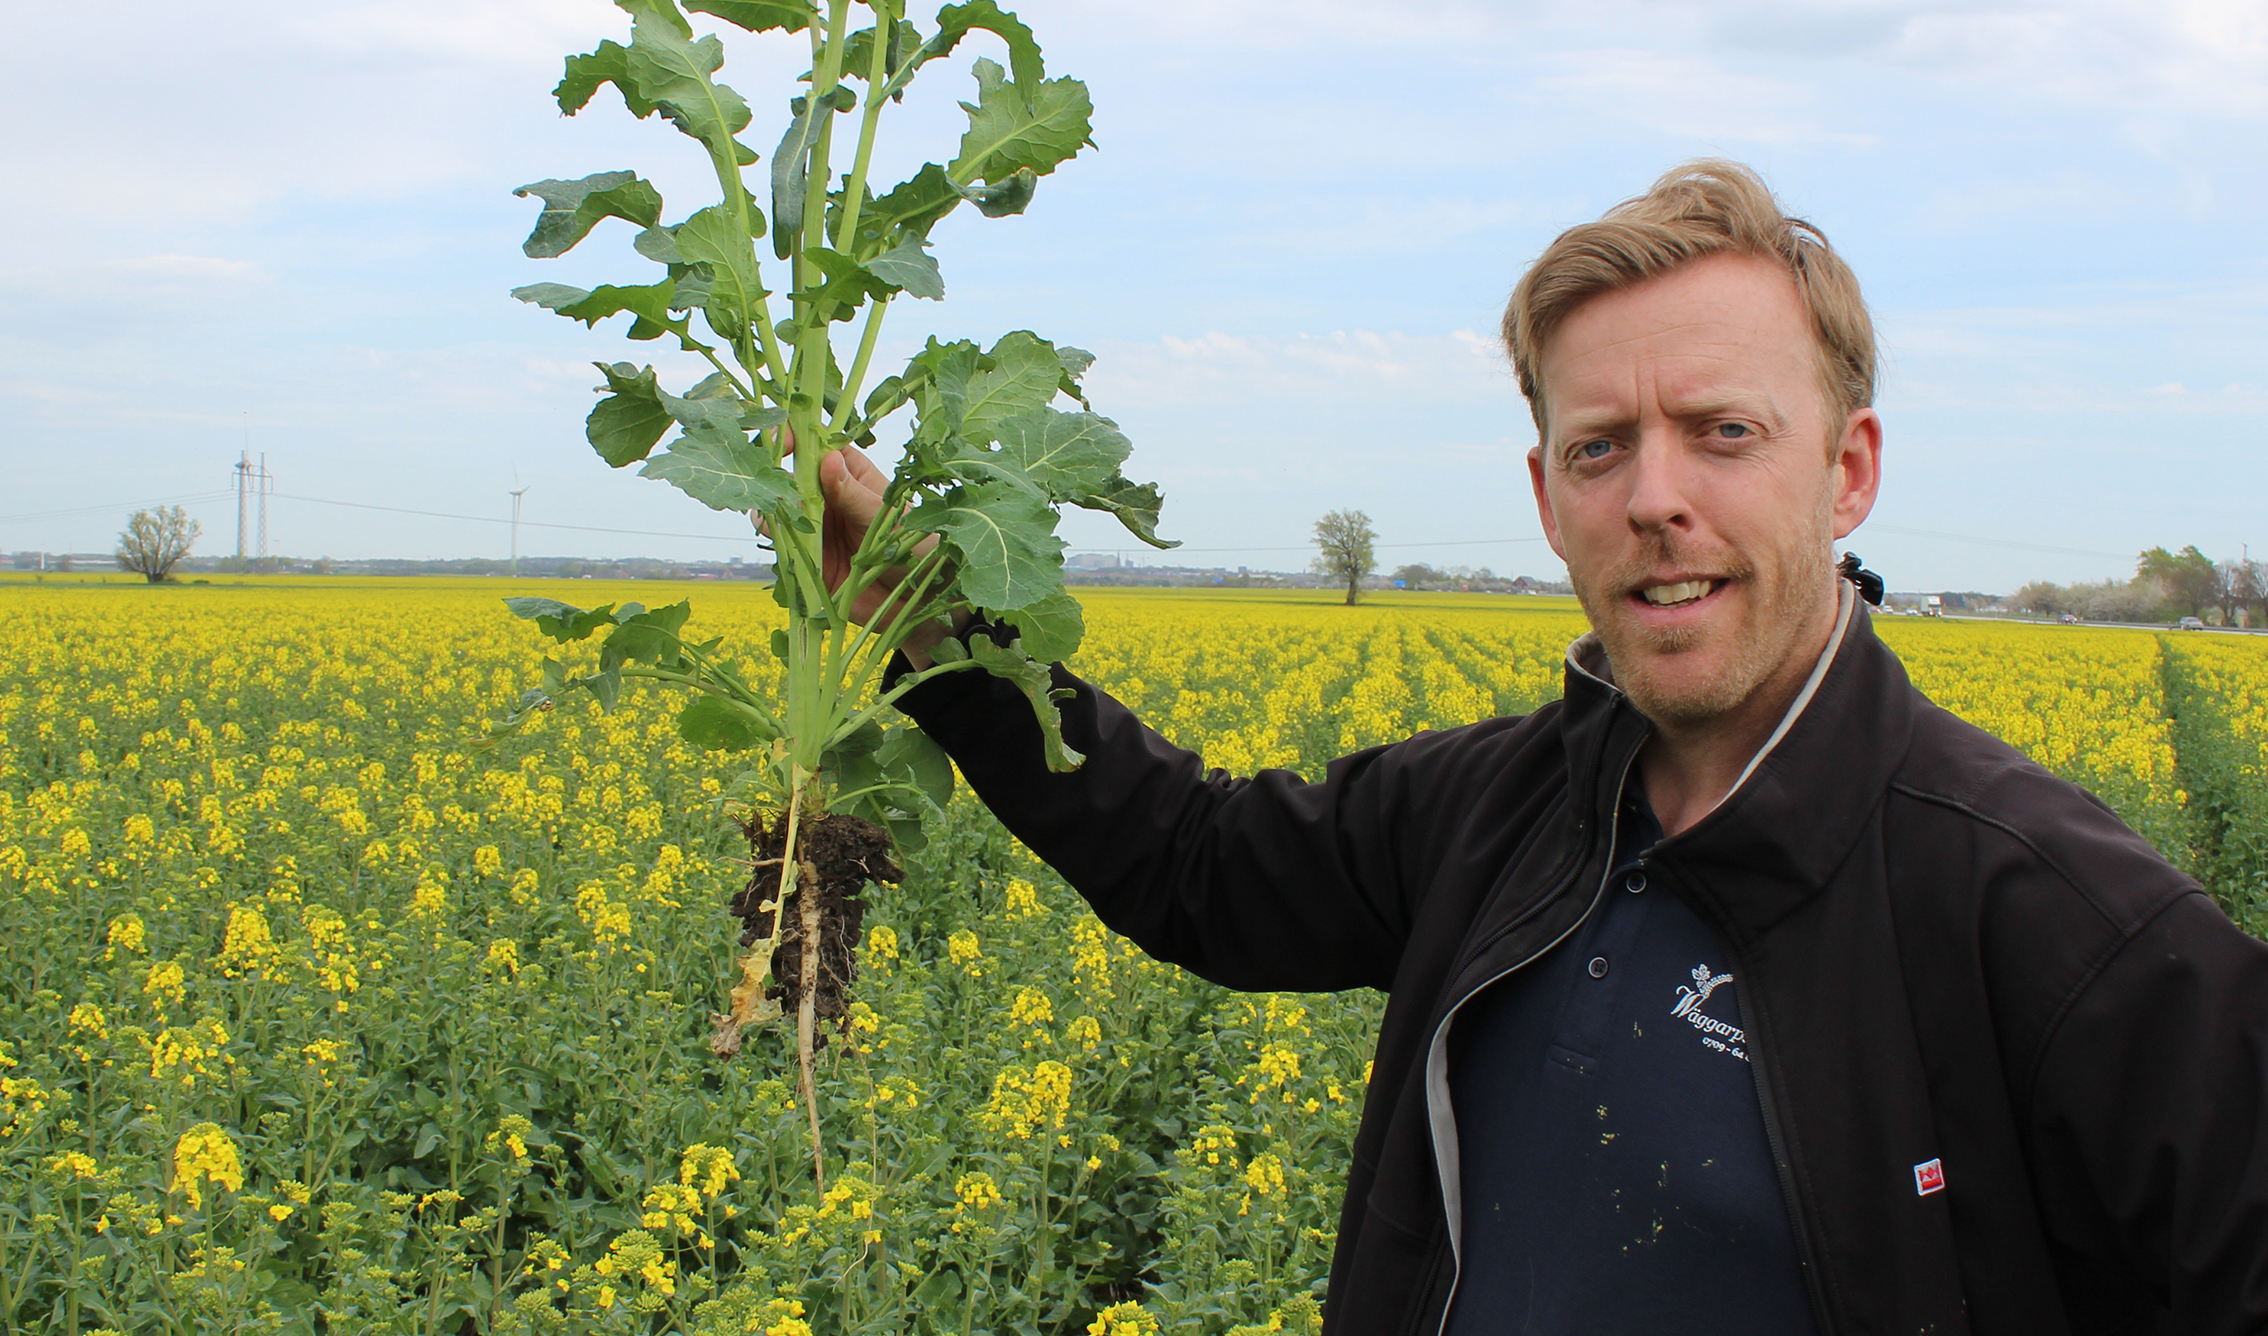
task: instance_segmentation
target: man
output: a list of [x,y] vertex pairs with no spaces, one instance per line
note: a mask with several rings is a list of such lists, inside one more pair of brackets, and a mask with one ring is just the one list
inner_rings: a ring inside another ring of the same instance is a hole
[[[1854,278],[1816,230],[1789,218],[1747,168],[1703,161],[1551,244],[1513,293],[1504,332],[1540,437],[1528,460],[1541,518],[1595,629],[1569,648],[1564,699],[1524,719],[1497,719],[1343,757],[1314,785],[1280,771],[1231,780],[1143,727],[1123,706],[1059,668],[1066,740],[1089,758],[1075,774],[1049,774],[1027,706],[1008,684],[966,673],[923,683],[901,699],[1007,825],[1086,896],[1104,921],[1155,955],[1235,988],[1303,990],[1374,987],[1390,994],[1337,1239],[1326,1321],[1342,1333],[2268,1331],[2268,954],[2100,804],[1922,699],[1878,639],[1833,550],[1868,514],[1881,479],[1873,333]],[[879,503],[880,474],[849,451],[825,462],[834,540],[855,539]]]

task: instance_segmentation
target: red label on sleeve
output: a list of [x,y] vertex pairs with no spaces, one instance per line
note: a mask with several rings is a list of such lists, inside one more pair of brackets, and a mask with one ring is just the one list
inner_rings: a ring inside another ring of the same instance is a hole
[[1945,1182],[1941,1159],[1934,1158],[1915,1165],[1913,1170],[1917,1195],[1925,1197],[1945,1189]]

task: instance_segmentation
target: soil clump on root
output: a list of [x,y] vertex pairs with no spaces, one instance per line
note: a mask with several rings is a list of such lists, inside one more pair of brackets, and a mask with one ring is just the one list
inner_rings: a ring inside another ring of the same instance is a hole
[[[797,860],[803,870],[769,965],[773,982],[764,994],[790,1016],[799,1013],[803,998],[806,911],[800,897],[816,892],[818,965],[813,992],[815,1021],[845,1022],[865,909],[862,894],[868,881],[897,883],[903,876],[884,829],[849,814],[832,813],[802,820],[796,833]],[[745,825],[754,865],[747,886],[731,900],[730,911],[744,922],[740,945],[751,948],[772,937],[788,823],[784,814],[768,826],[756,820]],[[814,1035],[815,1047],[824,1045],[825,1035]]]

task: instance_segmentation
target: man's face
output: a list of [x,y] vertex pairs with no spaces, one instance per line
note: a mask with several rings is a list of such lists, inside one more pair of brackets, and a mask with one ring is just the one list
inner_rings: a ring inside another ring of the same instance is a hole
[[1835,610],[1833,542],[1853,530],[1870,509],[1879,479],[1880,425],[1871,408],[1831,421],[1820,386],[1816,346],[1792,278],[1773,264],[1748,257],[1720,254],[1582,305],[1556,331],[1539,361],[1549,434],[1528,457],[1542,520],[1625,691],[1646,715],[1667,725],[1704,723],[1809,672]]

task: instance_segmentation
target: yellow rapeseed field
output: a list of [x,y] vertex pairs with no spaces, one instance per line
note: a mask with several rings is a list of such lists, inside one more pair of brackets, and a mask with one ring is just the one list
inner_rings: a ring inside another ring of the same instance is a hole
[[[499,599],[542,592],[577,603],[694,601],[694,629],[755,649],[778,611],[754,585],[220,579],[210,587],[0,584],[0,919],[12,965],[0,987],[0,1315],[20,1330],[494,1332],[1311,1331],[1377,1006],[1375,998],[1232,996],[1139,956],[964,797],[902,884],[875,893],[852,1020],[823,1054],[827,1190],[811,1185],[783,1042],[756,1037],[738,1061],[711,1058],[703,1041],[737,954],[723,903],[745,878],[745,847],[717,807],[733,763],[677,739],[672,700],[631,692],[611,716],[564,706],[492,749],[480,732],[536,680],[546,646]],[[1345,750],[1536,706],[1558,694],[1561,652],[1583,623],[1568,600],[1399,595],[1349,609],[1312,593],[1101,591],[1086,597],[1090,634],[1076,666],[1216,766],[1319,768]],[[1932,696],[2104,794],[2175,853],[2186,824],[2159,637],[2139,632],[1884,620],[1884,632]],[[2268,674],[2254,644],[2192,655],[2193,686],[2259,740]]]

